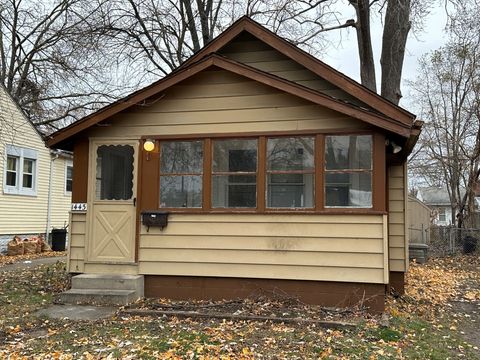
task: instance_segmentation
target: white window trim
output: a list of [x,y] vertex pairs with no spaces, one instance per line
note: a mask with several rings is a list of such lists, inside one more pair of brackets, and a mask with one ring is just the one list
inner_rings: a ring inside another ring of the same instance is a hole
[[[37,196],[38,168],[38,151],[13,145],[6,145],[6,154],[4,162],[3,186],[3,190],[4,194],[18,195],[27,196]],[[14,156],[18,158],[18,165],[17,172],[16,185],[12,186],[6,185],[7,171],[7,160],[8,156]],[[34,160],[33,178],[32,180],[33,184],[33,188],[23,188],[23,169],[24,167],[23,162],[25,158]]]
[[[72,191],[67,191],[67,176],[68,172],[67,171],[68,167],[72,167],[73,169],[73,161],[69,160],[67,160],[65,161],[64,174],[64,195],[66,196],[70,196],[72,195]],[[73,183],[73,179],[72,177],[72,181]]]

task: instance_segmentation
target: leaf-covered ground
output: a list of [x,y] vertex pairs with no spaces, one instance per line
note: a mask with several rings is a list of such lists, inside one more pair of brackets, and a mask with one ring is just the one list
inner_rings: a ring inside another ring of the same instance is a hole
[[[388,320],[384,317],[365,317],[354,330],[323,329],[313,324],[287,324],[251,321],[202,320],[167,318],[132,317],[119,314],[112,318],[95,322],[45,319],[36,317],[33,312],[52,303],[55,294],[66,288],[70,282],[63,263],[39,267],[35,269],[10,272],[0,272],[0,358],[90,359],[104,358],[185,359],[296,359],[314,358],[337,359],[443,359],[451,358],[480,359],[479,341],[480,261],[477,255],[428,261],[425,265],[412,264],[408,274],[407,294],[400,298],[389,298],[387,310]],[[242,309],[254,309],[259,306],[274,314],[275,303],[247,303]],[[305,313],[310,317],[316,314],[312,307]],[[289,309],[291,305],[279,302],[278,306]]]
[[21,262],[26,261],[30,261],[36,259],[48,257],[59,257],[66,256],[66,252],[47,251],[49,252],[44,252],[40,253],[23,255],[11,256],[4,255],[0,254],[0,269],[1,271],[1,266],[3,266]]

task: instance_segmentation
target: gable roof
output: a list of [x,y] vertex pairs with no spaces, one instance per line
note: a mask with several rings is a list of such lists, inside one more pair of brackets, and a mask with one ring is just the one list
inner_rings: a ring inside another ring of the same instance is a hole
[[335,85],[349,94],[357,98],[378,111],[388,116],[399,120],[408,125],[412,125],[415,115],[396,105],[347,76],[269,30],[247,16],[243,16],[208,44],[192,56],[179,67],[185,67],[210,53],[217,52],[244,31],[249,33],[289,58],[295,61],[314,73]]
[[[243,17],[201,50],[194,55],[177,69],[166,77],[115,102],[52,134],[47,141],[47,146],[55,146],[82,131],[134,105],[155,95],[162,91],[210,67],[214,66],[237,74],[273,87],[384,129],[406,138],[412,138],[414,127],[413,121],[415,116],[386,100],[310,55],[284,40],[261,26],[247,17]],[[247,31],[305,67],[341,88],[375,109],[374,111],[329,96],[318,91],[250,66],[222,56],[215,52],[230,42],[243,31]]]
[[0,97],[4,97],[5,100],[8,101],[13,104],[17,111],[25,121],[25,123],[28,123],[43,142],[45,143],[45,141],[44,136],[32,122],[28,117],[20,106],[17,102],[12,96],[4,85],[0,83]]

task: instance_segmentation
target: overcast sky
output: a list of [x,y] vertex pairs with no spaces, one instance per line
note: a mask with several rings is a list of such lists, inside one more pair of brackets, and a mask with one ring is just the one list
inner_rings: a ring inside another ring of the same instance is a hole
[[[446,41],[446,36],[444,30],[447,20],[444,7],[439,4],[431,13],[426,20],[424,31],[415,37],[411,31],[407,44],[407,49],[402,77],[402,92],[404,96],[401,101],[400,105],[407,108],[412,107],[408,94],[408,88],[405,84],[405,80],[415,80],[418,66],[418,60],[423,54],[436,49],[443,45]],[[360,82],[358,52],[356,40],[356,32],[352,27],[347,30],[342,30],[341,34],[337,31],[332,31],[328,35],[334,45],[339,44],[337,48],[334,46],[329,47],[326,54],[321,57],[323,61],[356,80]],[[376,68],[377,87],[380,89],[380,62],[382,31],[381,19],[378,17],[373,17],[372,30],[372,38]],[[348,7],[349,12],[342,13],[341,20],[351,19],[355,18],[353,7]]]

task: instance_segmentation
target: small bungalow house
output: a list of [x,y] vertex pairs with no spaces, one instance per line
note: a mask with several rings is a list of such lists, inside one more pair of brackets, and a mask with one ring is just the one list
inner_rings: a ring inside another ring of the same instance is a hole
[[131,274],[143,276],[145,297],[220,299],[271,291],[301,298],[305,302],[343,306],[365,301],[376,311],[383,310],[386,287],[390,285],[401,291],[408,264],[406,160],[418,137],[421,125],[411,113],[391,103],[249,19],[243,17],[167,77],[116,102],[53,134],[47,142],[52,148],[75,151],[71,222],[72,231],[68,267],[70,272],[89,274]]
[[62,228],[68,224],[70,206],[73,164],[71,153],[60,151],[53,151],[46,147],[42,137],[10,96],[4,87],[0,85],[0,171],[2,184],[0,194],[0,251],[5,250],[7,242],[15,235],[26,237],[31,235],[48,234],[52,228]]

